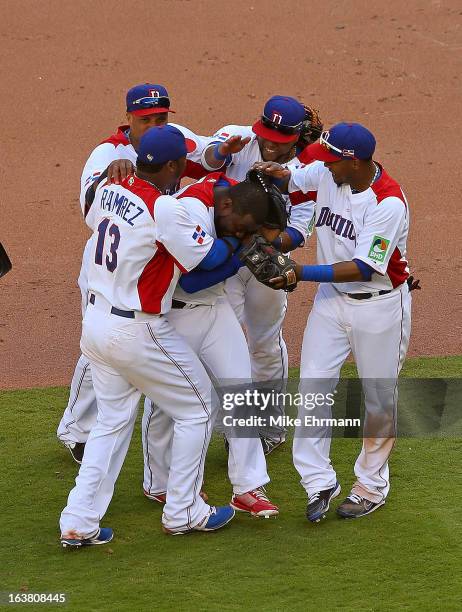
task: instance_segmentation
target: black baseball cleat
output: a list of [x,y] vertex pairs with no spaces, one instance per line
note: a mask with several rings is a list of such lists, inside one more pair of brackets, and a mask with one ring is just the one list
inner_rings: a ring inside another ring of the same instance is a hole
[[373,512],[381,506],[385,504],[385,499],[377,503],[372,502],[356,494],[350,494],[338,507],[336,511],[339,516],[343,518],[359,518]]
[[77,464],[81,465],[84,453],[85,447],[85,443],[73,442],[65,442],[65,446],[69,451],[72,457]]
[[265,456],[268,455],[277,448],[286,442],[284,435],[278,438],[272,438],[265,436],[260,436],[260,438],[263,450]]
[[308,496],[308,503],[306,511],[306,516],[308,520],[315,523],[320,522],[320,520],[324,518],[329,509],[330,501],[339,495],[341,491],[340,483],[336,482],[334,486],[326,490],[318,491]]

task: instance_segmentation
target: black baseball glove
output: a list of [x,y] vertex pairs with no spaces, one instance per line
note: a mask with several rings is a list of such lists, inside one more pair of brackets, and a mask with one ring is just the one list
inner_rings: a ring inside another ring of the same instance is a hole
[[272,229],[278,229],[282,232],[287,228],[288,217],[285,199],[277,186],[273,184],[270,177],[257,170],[249,170],[246,176],[246,181],[257,185],[264,190],[268,197],[268,214],[267,219],[263,225],[267,228]]
[[4,248],[0,242],[0,277],[4,276],[7,273],[12,269],[12,265],[10,260]]
[[293,291],[297,285],[297,281],[295,269],[296,263],[276,249],[260,235],[255,234],[249,244],[243,247],[239,253],[239,257],[257,279],[260,282],[274,289],[276,288],[268,281],[276,277],[282,277],[286,280],[284,290],[288,292]]

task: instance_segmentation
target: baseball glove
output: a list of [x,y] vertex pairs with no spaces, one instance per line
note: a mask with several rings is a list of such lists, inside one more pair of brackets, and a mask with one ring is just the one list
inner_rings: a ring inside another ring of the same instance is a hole
[[319,115],[319,111],[309,106],[304,105],[305,111],[305,116],[303,121],[301,133],[299,139],[299,145],[303,147],[303,148],[316,141],[320,136],[323,130],[323,124]]
[[257,185],[266,192],[268,199],[268,214],[267,219],[263,225],[267,228],[272,229],[278,229],[282,232],[287,228],[288,217],[285,199],[277,186],[273,184],[270,177],[257,170],[248,170],[245,181],[253,183]]
[[12,265],[10,260],[4,248],[0,242],[0,277],[4,276],[7,273],[12,269]]
[[273,285],[269,283],[269,280],[276,277],[283,277],[285,280],[284,290],[288,292],[293,291],[297,285],[297,280],[295,270],[295,262],[277,250],[261,236],[255,234],[249,244],[243,247],[239,253],[239,257],[257,279],[260,282],[274,289],[276,289]]

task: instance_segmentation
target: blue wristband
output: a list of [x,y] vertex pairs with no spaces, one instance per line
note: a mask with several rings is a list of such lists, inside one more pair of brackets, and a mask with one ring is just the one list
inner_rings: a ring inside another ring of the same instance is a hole
[[334,272],[333,265],[302,265],[301,281],[327,282],[333,282],[334,278]]
[[219,148],[222,143],[220,142],[218,142],[214,147],[213,152],[214,158],[219,161],[224,161],[226,160],[228,156],[227,155],[223,155],[220,153],[219,152]]
[[292,244],[292,248],[296,248],[300,246],[304,241],[304,237],[302,233],[298,230],[295,228],[291,227],[287,227],[285,231],[286,233],[290,238]]

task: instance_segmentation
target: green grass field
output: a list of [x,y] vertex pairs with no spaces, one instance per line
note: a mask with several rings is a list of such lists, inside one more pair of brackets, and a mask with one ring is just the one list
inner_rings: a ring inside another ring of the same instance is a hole
[[[56,440],[55,429],[67,400],[67,388],[53,388],[0,393],[1,435],[1,465],[0,470],[1,504],[0,591],[67,592],[68,610],[98,610],[225,611],[342,610],[367,611],[406,610],[461,610],[462,589],[460,577],[461,553],[460,501],[461,497],[461,438],[399,439],[391,460],[392,490],[386,505],[374,514],[354,522],[338,520],[333,512],[319,525],[310,525],[304,517],[306,498],[292,464],[290,442],[267,459],[272,482],[267,490],[282,511],[278,518],[267,520],[240,515],[221,532],[172,538],[162,534],[160,526],[161,508],[143,497],[141,488],[142,456],[138,426],[111,505],[102,525],[112,526],[116,537],[110,545],[82,550],[60,549],[58,519],[77,471],[66,450]],[[207,457],[206,488],[212,503],[226,503],[231,496],[222,441],[214,437]],[[402,375],[425,377],[461,377],[462,357],[409,360]],[[335,439],[331,456],[346,495],[353,480],[353,463],[360,446],[360,440]],[[36,604],[45,611],[59,606]],[[348,365],[345,374],[354,375],[353,367]]]

